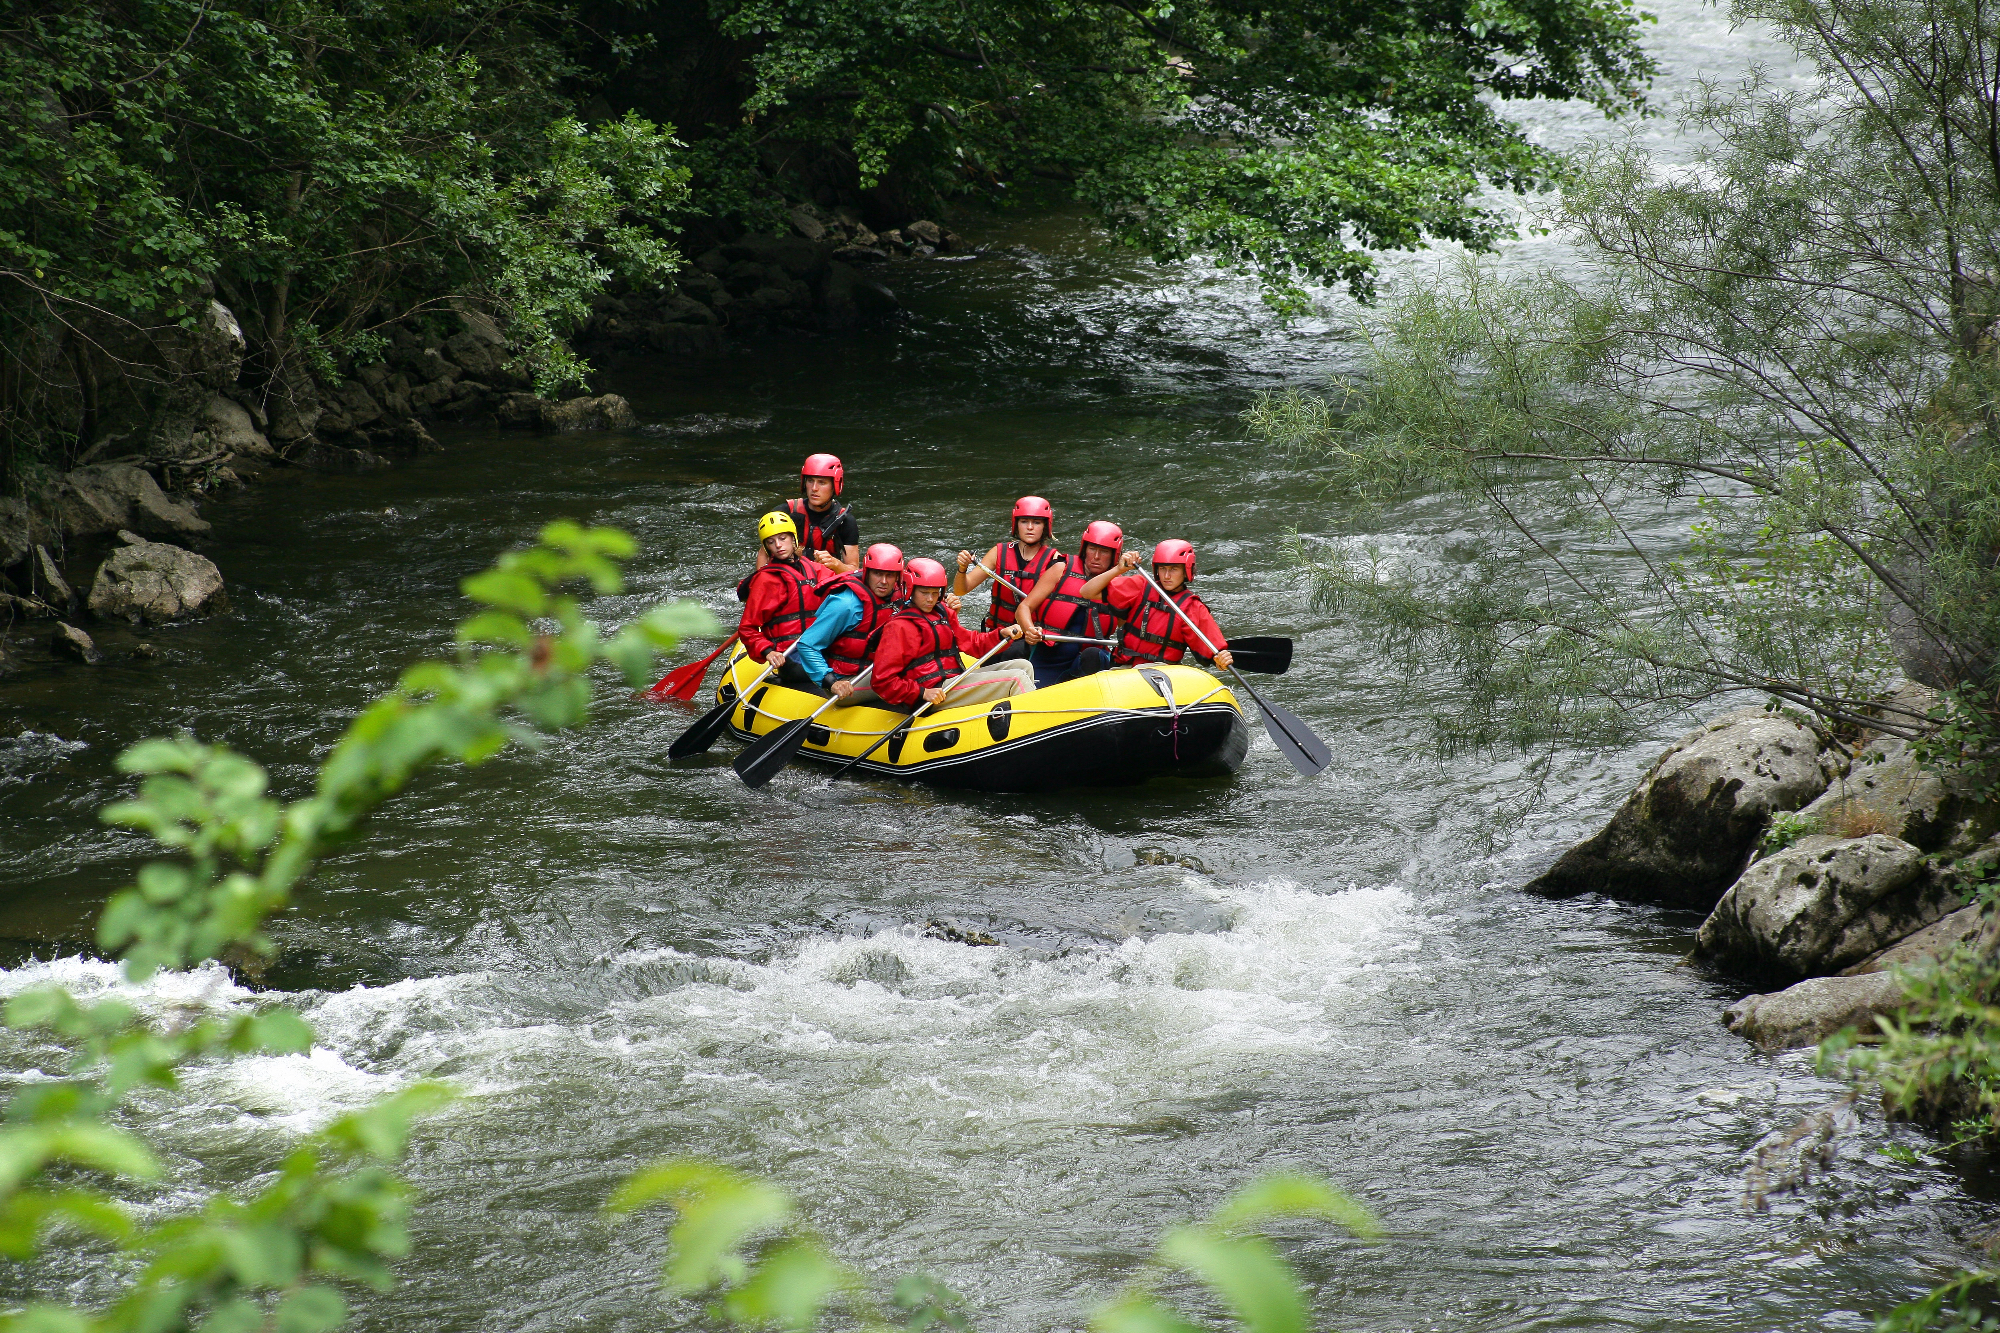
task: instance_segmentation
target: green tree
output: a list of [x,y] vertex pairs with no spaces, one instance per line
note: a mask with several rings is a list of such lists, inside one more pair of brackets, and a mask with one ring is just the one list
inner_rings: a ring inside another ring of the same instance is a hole
[[[1924,720],[1906,710],[1876,717],[1866,702],[1895,668],[1957,694],[1969,722],[1954,738],[1976,749],[1993,733],[2000,489],[1994,431],[1996,275],[2000,273],[2000,38],[1991,9],[1957,0],[1741,0],[1734,16],[1773,24],[1818,73],[1811,88],[1705,87],[1685,115],[1716,144],[1687,169],[1659,169],[1636,142],[1613,143],[1576,162],[1561,206],[1586,276],[1503,279],[1472,264],[1401,304],[1374,327],[1371,374],[1343,396],[1273,396],[1252,414],[1266,437],[1296,451],[1341,495],[1367,502],[1434,488],[1471,499],[1478,535],[1441,560],[1392,563],[1358,543],[1301,549],[1323,601],[1385,627],[1390,652],[1430,684],[1451,681],[1456,703],[1435,719],[1442,746],[1628,741],[1658,713],[1747,688],[1827,718],[1916,734]],[[1665,556],[1638,529],[1678,524],[1687,545]]]
[[386,324],[459,305],[485,311],[525,345],[525,364],[544,386],[573,381],[583,370],[562,338],[613,276],[647,279],[672,265],[664,218],[683,203],[686,176],[668,129],[632,117],[587,128],[573,116],[563,8],[547,3],[391,4],[367,0],[114,0],[36,0],[7,7],[0,34],[0,487],[38,464],[60,468],[108,433],[142,424],[117,420],[120,403],[171,397],[187,370],[186,344],[212,292],[236,313],[252,350],[247,374],[279,416],[312,372],[328,373],[338,357],[376,350]]
[[831,177],[863,191],[888,178],[920,199],[1016,194],[1073,199],[1094,208],[1119,237],[1164,261],[1200,254],[1262,272],[1280,306],[1302,306],[1301,282],[1345,283],[1363,296],[1373,289],[1373,250],[1412,248],[1442,238],[1485,249],[1512,231],[1508,218],[1478,198],[1482,185],[1538,190],[1552,180],[1552,162],[1496,104],[1526,97],[1584,98],[1610,115],[1637,109],[1654,67],[1636,40],[1640,18],[1624,0],[1429,0],[1409,5],[1356,0],[1184,0],[1180,4],[1079,0],[721,0],[703,16],[690,5],[601,6],[593,15],[627,40],[615,55],[635,77],[608,91],[698,132],[699,209],[732,209],[749,222],[780,226],[782,202]]

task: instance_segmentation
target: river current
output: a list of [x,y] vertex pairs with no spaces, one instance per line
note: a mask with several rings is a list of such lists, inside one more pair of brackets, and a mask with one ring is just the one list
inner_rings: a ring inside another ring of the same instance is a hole
[[[909,318],[864,336],[749,346],[716,363],[627,365],[602,377],[647,423],[627,434],[447,437],[444,452],[368,477],[292,475],[208,507],[236,614],[152,634],[162,659],[0,680],[0,937],[13,943],[0,992],[56,979],[88,993],[117,984],[113,969],[80,953],[95,908],[132,873],[139,848],[93,819],[124,787],[111,762],[134,739],[183,729],[245,750],[295,795],[351,715],[413,659],[447,649],[460,579],[559,515],[624,526],[642,543],[628,592],[593,609],[614,624],[664,598],[697,597],[730,616],[752,516],[784,495],[804,452],[841,454],[865,534],[929,555],[995,539],[1016,494],[1049,495],[1066,545],[1087,518],[1115,517],[1136,542],[1183,534],[1201,547],[1201,589],[1229,629],[1297,636],[1298,664],[1268,690],[1329,740],[1336,763],[1303,782],[1260,735],[1235,778],[1031,797],[955,795],[868,781],[832,789],[806,764],[752,793],[726,767],[732,746],[670,769],[662,752],[692,714],[604,688],[592,724],[541,749],[424,777],[314,880],[276,932],[283,953],[261,984],[304,1008],[321,1041],[310,1056],[217,1066],[145,1108],[188,1188],[250,1181],[305,1129],[413,1079],[442,1078],[465,1095],[415,1135],[416,1249],[393,1293],[359,1302],[366,1330],[635,1329],[689,1326],[697,1312],[658,1295],[661,1221],[610,1224],[598,1207],[626,1172],[665,1154],[701,1153],[781,1182],[847,1259],[884,1278],[921,1267],[965,1292],[984,1330],[1074,1329],[1132,1273],[1166,1224],[1203,1213],[1260,1170],[1320,1172],[1374,1209],[1386,1233],[1368,1244],[1309,1225],[1286,1232],[1325,1325],[1355,1329],[1853,1329],[1970,1258],[1991,1212],[1957,1173],[1883,1149],[1928,1140],[1862,1116],[1826,1173],[1749,1211],[1745,1179],[1760,1141],[1842,1094],[1802,1053],[1761,1058],[1717,1022],[1742,987],[1682,965],[1696,920],[1599,900],[1540,902],[1514,886],[1605,817],[1679,722],[1624,754],[1558,754],[1541,777],[1505,756],[1435,764],[1365,633],[1303,605],[1284,539],[1363,531],[1390,552],[1436,552],[1462,524],[1451,504],[1418,496],[1356,524],[1248,438],[1237,415],[1259,389],[1315,383],[1356,363],[1351,307],[1280,328],[1242,280],[1108,252],[1072,220],[991,223],[983,259],[893,269]],[[1687,0],[1673,0],[1652,39],[1667,67],[1662,99],[1762,58],[1793,78],[1782,48]],[[213,967],[146,987],[148,1003],[236,1008],[262,1000]],[[1534,107],[1526,118],[1552,144],[1606,132],[1587,109]],[[90,1296],[93,1265],[81,1259],[37,1272],[38,1288]],[[1637,126],[1664,159],[1690,154],[1667,117]],[[1514,246],[1508,263],[1568,262],[1559,238]],[[971,947],[924,933],[933,921],[992,934],[999,947]],[[1423,281],[1435,254],[1395,261],[1391,286]],[[6,1039],[0,1067],[24,1072],[46,1055]],[[1670,547],[1681,528],[1665,515],[1650,539]]]

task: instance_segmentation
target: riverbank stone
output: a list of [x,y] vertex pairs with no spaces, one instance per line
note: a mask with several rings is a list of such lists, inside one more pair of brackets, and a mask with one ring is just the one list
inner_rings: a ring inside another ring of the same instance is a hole
[[1737,876],[1773,812],[1800,809],[1824,792],[1833,773],[1811,728],[1780,714],[1753,707],[1730,712],[1681,737],[1652,767],[1633,794],[1599,833],[1568,851],[1526,887],[1531,892],[1558,898],[1591,892],[1683,910],[1710,911]]
[[144,541],[127,545],[112,553],[98,570],[89,598],[90,611],[105,619],[125,619],[135,623],[161,623],[229,608],[220,570],[203,556],[165,543]]
[[89,634],[76,627],[63,623],[55,626],[50,639],[50,649],[60,657],[65,657],[87,664],[96,664],[102,660],[102,655]]
[[1846,839],[1813,835],[1754,864],[1729,888],[1699,931],[1695,953],[1697,959],[1789,981],[1839,971],[1945,916],[1964,901],[1962,893],[1931,875],[1921,849],[1884,833]]
[[1944,959],[1964,945],[1990,953],[2000,941],[2000,924],[1989,920],[1978,906],[1965,906],[1843,970],[1839,975],[1854,976],[1887,971],[1895,967],[1912,968]]
[[1960,794],[1940,773],[1920,765],[1909,740],[1880,735],[1854,757],[1845,776],[1835,779],[1827,791],[1798,813],[1802,821],[1819,832],[1848,838],[1881,832],[1900,839],[1925,852],[1951,856],[1965,855],[2000,829],[2000,809]]
[[83,466],[63,475],[52,488],[48,499],[62,530],[75,537],[92,537],[128,527],[152,536],[189,536],[207,533],[211,526],[186,505],[168,498],[148,471],[130,462]]
[[1871,1030],[1876,1016],[1895,1012],[1907,1003],[1902,984],[1890,973],[1878,972],[1854,977],[1818,977],[1803,981],[1781,991],[1747,996],[1725,1011],[1722,1018],[1730,1030],[1769,1052],[1811,1046],[1849,1025]]

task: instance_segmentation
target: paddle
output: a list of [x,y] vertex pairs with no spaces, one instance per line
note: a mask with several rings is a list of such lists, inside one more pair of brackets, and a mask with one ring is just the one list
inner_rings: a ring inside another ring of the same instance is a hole
[[[752,743],[734,761],[733,767],[743,782],[753,789],[764,785],[786,767],[804,743],[808,729],[826,709],[840,703],[839,696],[828,699],[809,716],[786,723]],[[867,682],[873,670],[871,666],[855,677],[853,683],[857,689]]]
[[737,640],[733,633],[706,657],[673,670],[645,692],[648,697],[658,699],[672,697],[691,702],[699,690],[708,668],[718,657]]
[[[865,760],[883,745],[910,727],[915,720],[933,706],[929,701],[925,701],[903,722],[877,739],[868,749],[836,770],[829,779],[829,784],[836,781],[849,770]],[[986,661],[1014,640],[1004,637],[979,658],[964,674],[969,674],[984,665]]]
[[1072,643],[1108,647],[1115,647],[1118,640],[1110,638],[1098,638],[1060,634],[1044,631],[1043,642]]
[[[1238,684],[1259,706],[1267,733],[1274,743],[1301,774],[1308,777],[1315,776],[1332,762],[1331,750],[1296,716],[1264,699],[1233,666],[1228,669]],[[1156,582],[1150,572],[1140,566],[1135,568],[1165,603],[1187,626],[1191,633],[1212,656],[1217,650],[1180,606]]]
[[1229,639],[1226,645],[1239,669],[1262,674],[1282,675],[1290,668],[1294,642],[1286,637],[1253,637]]
[[776,668],[768,665],[752,681],[733,698],[717,704],[705,713],[670,745],[668,755],[670,761],[704,752],[709,749],[725,727],[737,703],[747,698]]

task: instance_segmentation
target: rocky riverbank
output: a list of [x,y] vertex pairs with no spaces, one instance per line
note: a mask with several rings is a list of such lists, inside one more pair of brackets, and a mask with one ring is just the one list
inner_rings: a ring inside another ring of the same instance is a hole
[[[210,526],[198,513],[203,496],[253,483],[277,467],[365,472],[438,446],[429,428],[443,421],[547,432],[629,428],[637,423],[629,405],[617,394],[551,399],[535,395],[515,344],[481,310],[461,304],[387,328],[388,351],[380,361],[334,363],[331,375],[246,373],[247,341],[234,311],[210,299],[192,327],[154,344],[154,365],[109,393],[81,466],[44,480],[27,497],[0,499],[0,670],[43,643],[59,658],[100,661],[91,622],[113,620],[144,627],[226,608],[223,573],[195,549]],[[970,257],[961,239],[928,220],[877,233],[853,215],[794,207],[791,236],[749,236],[710,248],[658,289],[606,293],[571,341],[599,366],[638,354],[701,357],[723,353],[731,337],[778,332],[839,333],[891,315],[899,303],[880,275],[896,264],[938,257]]]
[[[1970,896],[2000,860],[2000,808],[1920,763],[1909,740],[1882,732],[1834,735],[1785,714],[1750,707],[1727,714],[1684,736],[1659,759],[1605,829],[1563,855],[1527,889],[1554,897],[1591,892],[1705,914],[1691,962],[1763,989],[1745,996],[1722,1015],[1731,1030],[1769,1051],[1810,1045],[1851,1024],[1870,1032],[1875,1016],[1892,1013],[1907,1001],[1894,969],[1923,967],[1962,947],[1992,949],[2000,939]],[[1933,691],[1906,683],[1878,703],[1900,717],[1924,716],[1939,703]]]

